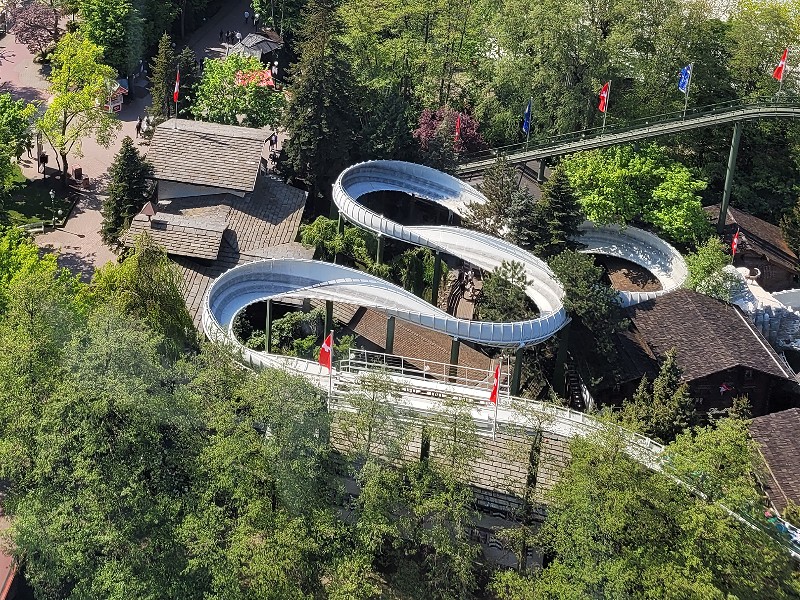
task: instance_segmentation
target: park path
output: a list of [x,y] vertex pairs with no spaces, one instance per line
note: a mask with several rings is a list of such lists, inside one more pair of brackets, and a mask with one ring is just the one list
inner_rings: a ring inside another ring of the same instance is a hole
[[[36,242],[40,247],[59,251],[59,263],[88,280],[96,269],[117,258],[113,251],[103,243],[99,233],[102,220],[100,210],[104,196],[107,171],[125,136],[135,137],[135,122],[150,103],[150,96],[144,88],[135,86],[118,116],[121,126],[110,146],[106,149],[89,137],[82,142],[82,157],[70,156],[70,168],[80,165],[84,174],[95,183],[93,189],[81,194],[65,226],[36,236]],[[25,46],[17,43],[11,33],[0,38],[0,91],[10,91],[13,97],[36,102],[46,102],[50,96],[45,72]],[[226,48],[219,43],[219,29],[239,30],[243,36],[252,31],[254,26],[244,24],[243,12],[249,9],[248,0],[235,0],[223,8],[190,37],[189,44],[195,51],[200,61],[207,57],[214,58],[225,55]],[[37,171],[37,162],[23,157],[20,163],[24,175],[29,178],[42,177]],[[53,179],[53,190],[60,192],[60,182]],[[45,151],[53,157],[52,149],[45,145]],[[146,151],[146,145],[140,149]]]

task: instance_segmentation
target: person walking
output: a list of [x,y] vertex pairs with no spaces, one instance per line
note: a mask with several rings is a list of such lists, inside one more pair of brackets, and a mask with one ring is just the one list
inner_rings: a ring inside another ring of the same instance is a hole
[[258,27],[258,23],[260,19],[260,15],[259,13],[255,13],[253,20],[254,31],[255,29],[256,31]]
[[142,116],[139,116],[137,120],[135,128],[135,133],[137,139],[141,136],[142,128]]
[[236,34],[236,39],[237,43],[241,42],[242,38],[242,34],[241,33],[237,31]]
[[250,13],[247,11],[245,11],[244,14],[244,20],[246,26],[249,22]]
[[278,141],[278,137],[276,132],[273,132],[269,139],[270,151],[274,151],[276,149]]

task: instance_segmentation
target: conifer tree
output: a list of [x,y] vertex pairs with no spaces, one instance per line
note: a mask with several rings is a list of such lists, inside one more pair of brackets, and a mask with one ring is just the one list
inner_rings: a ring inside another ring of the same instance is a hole
[[130,220],[142,207],[150,188],[148,180],[153,174],[151,165],[147,163],[136,148],[132,139],[127,135],[123,140],[122,145],[109,170],[111,180],[108,189],[108,194],[103,203],[102,210],[103,220],[101,230],[101,235],[106,243],[116,241],[124,228],[129,224]]
[[553,256],[567,249],[576,249],[579,244],[575,241],[578,234],[578,227],[583,223],[585,219],[577,198],[562,167],[558,167],[552,173],[550,178],[544,185],[542,190],[543,196],[537,208],[543,222],[543,231],[548,232],[548,239],[541,240],[537,254],[546,257]]
[[491,166],[485,170],[483,180],[478,188],[488,200],[485,204],[471,203],[464,218],[465,224],[469,227],[492,235],[499,236],[513,200],[513,195],[518,189],[515,170],[502,156]]
[[[199,80],[199,68],[196,54],[192,48],[187,46],[177,55],[176,60],[177,66],[180,71],[179,94],[179,103],[178,110],[181,117],[188,118],[186,115],[190,115],[191,108],[195,98],[195,86]],[[171,92],[174,90],[174,82],[169,89],[169,99],[171,102],[172,98]]]
[[151,71],[151,91],[152,103],[148,110],[150,116],[157,120],[169,118],[172,113],[172,94],[176,73],[176,59],[172,45],[172,40],[168,34],[164,33],[159,42],[157,52],[150,67]]
[[299,60],[292,73],[291,97],[287,109],[286,126],[290,135],[284,147],[285,156],[280,168],[287,177],[306,182],[312,195],[322,194],[340,171],[350,164],[356,136],[360,128],[353,100],[359,96],[352,88],[354,79],[349,64],[344,60],[345,52],[338,38],[341,27],[335,3],[330,0],[312,0],[304,12],[304,23],[300,31]]
[[414,161],[418,154],[416,142],[412,134],[413,117],[408,99],[396,89],[387,89],[380,97],[375,99],[376,108],[371,115],[364,129],[364,141],[363,160],[383,159],[388,160],[401,160]]

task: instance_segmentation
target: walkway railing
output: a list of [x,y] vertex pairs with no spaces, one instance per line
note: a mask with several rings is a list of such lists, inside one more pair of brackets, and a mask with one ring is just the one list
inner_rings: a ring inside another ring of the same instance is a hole
[[593,128],[508,145],[468,154],[462,157],[462,163],[455,171],[460,175],[479,171],[490,165],[499,157],[503,156],[512,163],[524,162],[541,158],[681,132],[728,122],[762,118],[800,118],[800,97],[766,97],[749,100],[738,99],[722,103],[689,109],[685,114],[681,111],[658,114],[617,125]]

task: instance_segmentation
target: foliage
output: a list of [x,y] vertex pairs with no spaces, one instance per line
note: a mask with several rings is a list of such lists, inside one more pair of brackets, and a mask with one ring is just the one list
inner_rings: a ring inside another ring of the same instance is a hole
[[688,288],[730,303],[733,294],[741,285],[741,280],[734,274],[724,269],[731,262],[725,246],[717,237],[712,236],[703,244],[698,246],[696,251],[685,256],[689,274],[685,285]]
[[[650,471],[624,454],[624,437],[610,430],[588,438],[575,438],[570,445],[572,459],[549,496],[550,510],[538,538],[546,554],[552,558],[544,569],[521,581],[514,577],[495,578],[494,589],[505,590],[508,598],[647,597],[671,598],[694,597],[721,598],[748,598],[753,597],[788,598],[797,593],[787,554],[766,535],[730,517],[717,505],[707,502],[658,472]],[[753,499],[756,490],[751,479],[742,478],[749,470],[752,451],[747,440],[746,426],[722,421],[720,427],[682,436],[667,451],[670,456],[688,450],[686,440],[692,440],[691,454],[699,465],[714,464],[722,481]]]
[[[405,251],[394,259],[391,264],[393,279],[398,282],[402,287],[420,297],[436,304],[437,299],[431,298],[434,277],[435,259],[435,253],[428,248],[416,247]],[[448,266],[442,261],[441,266],[440,281],[447,281]]]
[[31,137],[31,123],[36,111],[36,106],[23,100],[13,100],[11,93],[1,93],[0,98],[0,152],[14,158],[19,159],[32,142]]
[[412,91],[424,106],[446,106],[460,96],[465,74],[472,66],[471,60],[485,50],[485,31],[481,28],[491,7],[472,4],[459,0],[436,0],[432,2],[406,2],[399,0],[384,2],[347,0],[342,4],[341,12],[345,26],[343,37],[356,74],[362,84],[375,90],[396,85]]
[[628,322],[624,319],[618,293],[602,282],[603,269],[595,265],[592,257],[572,250],[565,250],[550,260],[549,264],[565,291],[564,305],[567,311],[573,318],[577,318],[594,336],[598,353],[607,357],[613,354],[614,348],[612,335],[627,328]]
[[[176,57],[177,66],[180,72],[179,89],[179,99],[178,114],[184,118],[189,118],[196,99],[196,90],[200,80],[201,70],[194,50],[190,47],[186,45]],[[170,100],[174,91],[174,80],[170,88]]]
[[51,0],[34,0],[25,4],[15,13],[12,31],[15,35],[16,42],[25,45],[32,54],[40,54],[57,42],[62,33],[59,23],[60,12],[58,3]]
[[[448,172],[452,170],[460,154],[478,151],[484,149],[486,145],[478,131],[478,123],[470,114],[453,110],[448,107],[443,107],[436,110],[424,109],[419,117],[417,127],[412,134],[419,144],[420,150],[420,161],[424,164],[443,171]],[[460,128],[460,134],[456,137],[456,124],[459,118],[461,123]]]
[[290,135],[283,147],[283,158],[280,167],[286,176],[306,183],[315,195],[328,193],[328,186],[350,161],[351,154],[356,145],[353,133],[358,130],[357,90],[353,88],[354,81],[338,37],[341,25],[332,0],[311,0],[305,9],[298,48],[300,59],[291,69],[291,95],[287,106],[284,124]]
[[197,118],[230,125],[240,125],[238,116],[243,116],[242,125],[250,127],[275,127],[278,123],[283,107],[283,95],[262,83],[258,77],[248,78],[248,75],[256,74],[264,71],[264,66],[258,58],[234,53],[223,59],[205,59],[202,76],[196,90],[196,99],[192,106],[192,112]]
[[678,351],[674,348],[667,352],[658,374],[652,384],[644,376],[633,398],[625,400],[620,417],[622,424],[630,428],[641,432],[649,437],[665,443],[674,441],[675,437],[695,423],[694,401],[689,394],[688,385],[681,383],[682,369],[678,366],[676,356]]
[[783,238],[790,248],[797,254],[800,252],[800,199],[781,219],[780,224]]
[[157,51],[150,65],[151,77],[150,76],[151,86],[150,90],[152,101],[148,109],[150,116],[156,118],[169,118],[172,114],[173,105],[172,101],[177,68],[172,40],[168,34],[164,33],[158,43]]
[[91,288],[91,296],[95,302],[114,304],[124,313],[130,314],[146,323],[152,330],[164,336],[166,349],[170,353],[177,354],[194,345],[196,333],[181,292],[181,277],[176,265],[169,260],[164,249],[157,245],[147,233],[143,232],[136,240],[132,252],[120,264],[110,263],[95,272]]
[[153,176],[152,166],[145,160],[136,148],[132,139],[127,135],[123,140],[121,147],[109,169],[110,181],[102,209],[103,221],[101,228],[101,234],[105,242],[109,243],[118,239],[124,228],[130,225],[130,221],[134,215],[138,213],[151,190],[149,179]]
[[580,206],[563,169],[559,166],[553,172],[550,178],[542,188],[542,197],[537,203],[526,187],[516,191],[512,197],[508,214],[509,237],[516,244],[531,251],[537,256],[547,259],[567,249],[576,249],[579,245],[578,240],[580,233],[578,228],[585,220]]
[[632,146],[617,146],[604,150],[595,150],[576,154],[564,161],[564,169],[587,217],[598,224],[615,223],[623,224],[641,222],[651,225],[664,237],[679,243],[691,243],[705,238],[711,229],[701,206],[699,192],[705,188],[706,183],[695,178],[690,170],[669,158],[663,148],[650,143],[638,152]]
[[481,321],[503,322],[523,320],[533,318],[539,312],[524,290],[532,283],[527,277],[523,263],[503,261],[501,265],[485,278],[479,299],[476,304],[477,312]]
[[79,31],[85,38],[103,49],[106,63],[122,76],[128,76],[136,71],[144,49],[143,24],[144,20],[134,0],[81,0],[79,4],[80,23]]
[[115,76],[114,70],[102,63],[103,49],[77,34],[68,33],[61,39],[51,57],[52,71],[50,76],[52,99],[43,115],[37,122],[37,127],[59,155],[63,181],[66,185],[68,170],[68,155],[72,153],[81,156],[81,139],[91,135],[100,146],[108,147],[115,132],[122,124],[102,108],[108,99],[108,86]]
[[377,98],[370,104],[375,107],[364,115],[366,121],[362,134],[364,138],[362,156],[363,160],[404,160],[414,162],[418,154],[418,146],[412,134],[413,118],[412,106],[407,98],[396,90],[390,88],[374,94]]
[[467,205],[467,209],[464,217],[464,224],[468,227],[500,238],[506,226],[506,220],[509,216],[515,193],[518,189],[517,172],[505,159],[501,158],[484,171],[482,183],[478,186],[479,190],[486,198],[488,202],[482,203],[473,202]]

